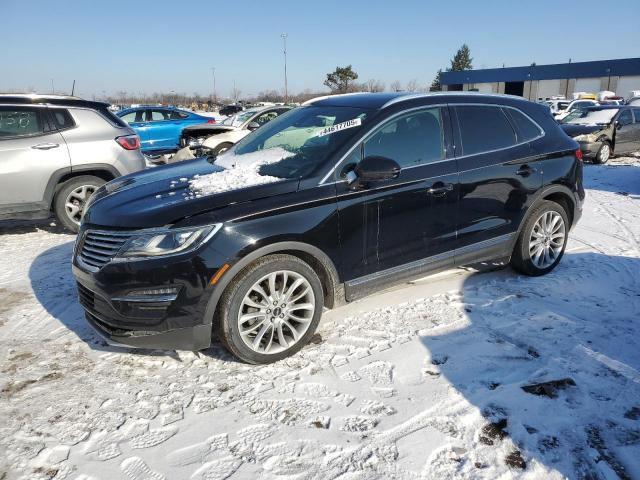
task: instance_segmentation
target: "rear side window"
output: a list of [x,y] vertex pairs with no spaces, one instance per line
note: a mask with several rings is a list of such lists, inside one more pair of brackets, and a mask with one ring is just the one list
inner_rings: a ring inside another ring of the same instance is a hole
[[459,106],[455,108],[457,114],[462,144],[463,155],[471,155],[509,147],[515,145],[517,141],[515,133],[502,109],[498,107],[486,106]]
[[170,119],[175,120],[179,120],[188,118],[189,115],[183,112],[177,111],[172,111],[170,114]]
[[105,106],[103,108],[102,106],[97,108],[97,111],[110,123],[115,127],[124,128],[128,127],[128,124],[122,119],[116,115]]
[[529,141],[538,137],[543,133],[539,127],[528,117],[518,109],[503,109],[511,118],[516,129],[516,132],[519,142]]
[[68,110],[64,109],[49,109],[53,122],[55,126],[58,130],[63,130],[75,127],[75,122]]
[[149,110],[148,113],[148,120],[151,121],[162,121],[167,120],[169,119],[169,115],[167,111],[163,110]]
[[635,123],[640,124],[640,108],[632,108],[635,119]]
[[34,109],[22,107],[0,107],[0,139],[4,138],[28,136],[35,135],[43,133],[43,125],[42,114],[38,109]]

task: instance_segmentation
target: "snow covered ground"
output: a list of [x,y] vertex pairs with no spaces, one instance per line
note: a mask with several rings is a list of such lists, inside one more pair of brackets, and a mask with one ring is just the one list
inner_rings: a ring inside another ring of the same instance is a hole
[[[591,479],[640,478],[640,160],[615,158],[608,166],[585,165],[587,201],[582,221],[572,233],[566,255],[557,269],[547,277],[527,278],[506,270],[487,272],[459,269],[423,279],[327,313],[312,344],[293,357],[268,367],[239,364],[218,345],[199,353],[126,350],[102,344],[83,319],[69,265],[74,238],[45,223],[35,227],[26,222],[0,222],[0,479],[126,479],[130,480],[255,478],[304,479],[585,478]],[[521,387],[550,381],[556,382],[525,390]]]

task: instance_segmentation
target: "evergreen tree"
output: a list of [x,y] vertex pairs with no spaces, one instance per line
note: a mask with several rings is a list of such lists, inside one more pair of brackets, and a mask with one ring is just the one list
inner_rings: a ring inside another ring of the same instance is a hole
[[327,74],[324,84],[331,89],[333,93],[345,93],[350,92],[354,81],[358,78],[358,74],[353,70],[351,65],[344,67],[336,67],[335,71]]
[[470,55],[470,50],[467,44],[463,44],[457,52],[451,61],[451,66],[447,71],[455,71],[470,70],[473,68],[472,63],[472,58]]
[[438,69],[437,73],[429,89],[429,91],[435,92],[436,91],[441,91],[442,89],[441,82],[441,78],[442,70]]

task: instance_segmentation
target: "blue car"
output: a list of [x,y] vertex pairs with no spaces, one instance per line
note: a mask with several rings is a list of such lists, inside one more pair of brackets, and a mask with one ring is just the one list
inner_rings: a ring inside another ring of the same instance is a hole
[[141,149],[143,153],[152,154],[158,154],[175,151],[179,148],[179,141],[183,129],[188,126],[206,123],[215,123],[215,119],[170,107],[140,106],[119,111],[115,114],[128,123],[136,132],[139,136],[141,141]]

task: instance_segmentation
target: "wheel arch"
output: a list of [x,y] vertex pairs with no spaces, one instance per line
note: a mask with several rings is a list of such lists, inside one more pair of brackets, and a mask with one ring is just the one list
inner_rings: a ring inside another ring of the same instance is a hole
[[272,244],[256,249],[229,268],[212,291],[205,310],[205,323],[214,322],[218,309],[220,299],[231,282],[243,269],[265,256],[273,254],[287,254],[298,258],[308,264],[319,277],[323,289],[324,299],[324,305],[329,308],[333,308],[344,303],[344,287],[340,282],[337,270],[333,262],[328,255],[315,246],[303,242],[293,241],[286,241]]
[[113,166],[108,164],[83,164],[85,165],[75,166],[71,168],[65,168],[57,170],[52,174],[45,189],[44,199],[49,209],[53,208],[54,199],[60,189],[65,182],[75,177],[89,175],[95,176],[104,180],[109,181],[121,176],[120,172]]

